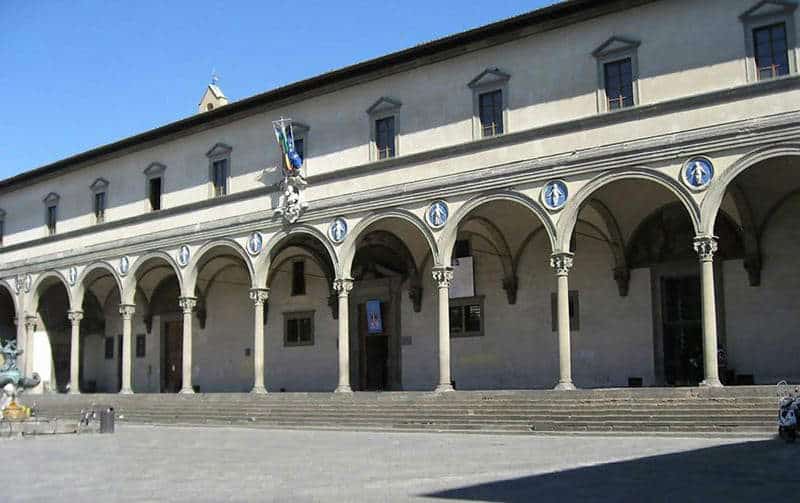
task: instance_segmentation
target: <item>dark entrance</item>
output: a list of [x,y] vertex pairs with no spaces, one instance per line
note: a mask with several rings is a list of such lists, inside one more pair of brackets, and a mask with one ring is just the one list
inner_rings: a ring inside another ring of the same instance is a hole
[[664,373],[666,384],[678,386],[696,386],[703,378],[704,372],[703,365],[701,287],[699,276],[684,276],[680,277],[662,277],[661,282],[661,290],[663,322]]
[[381,302],[381,314],[383,321],[383,332],[379,334],[368,334],[366,303],[358,304],[358,331],[361,351],[359,355],[360,363],[360,390],[376,391],[388,389],[388,361],[391,324],[387,323],[390,313],[389,305],[385,302]]
[[164,327],[162,343],[162,371],[161,388],[162,392],[171,393],[175,393],[179,392],[182,386],[182,336],[183,326],[182,321],[169,321],[164,323]]

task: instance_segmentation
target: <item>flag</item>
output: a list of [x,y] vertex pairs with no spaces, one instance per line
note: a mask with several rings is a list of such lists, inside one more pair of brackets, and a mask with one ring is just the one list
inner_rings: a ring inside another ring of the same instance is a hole
[[273,121],[273,127],[277,142],[282,151],[284,159],[284,168],[290,174],[299,174],[303,161],[295,149],[291,120],[281,118],[281,120]]
[[379,334],[383,333],[381,309],[381,304],[380,300],[369,300],[366,304],[368,334]]

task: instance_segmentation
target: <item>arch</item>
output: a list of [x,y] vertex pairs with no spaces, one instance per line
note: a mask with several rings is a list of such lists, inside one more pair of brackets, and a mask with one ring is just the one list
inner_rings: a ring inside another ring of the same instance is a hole
[[183,292],[183,277],[177,264],[171,255],[160,250],[156,250],[144,254],[138,257],[123,280],[122,301],[123,304],[133,304],[135,294],[138,288],[137,274],[142,265],[154,259],[159,259],[164,261],[176,276]]
[[598,199],[594,198],[589,198],[586,204],[592,208],[602,219],[607,231],[605,234],[608,239],[608,244],[614,260],[613,274],[618,287],[620,297],[626,297],[629,289],[630,274],[625,251],[625,244],[619,224],[613,214],[607,206]]
[[217,248],[224,248],[232,251],[242,259],[248,274],[252,288],[257,286],[255,271],[252,263],[248,254],[241,245],[234,240],[229,238],[222,238],[207,242],[198,249],[193,255],[194,257],[191,262],[186,268],[188,272],[185,283],[185,288],[182,286],[182,295],[187,296],[194,296],[197,279],[200,271],[199,270],[202,261],[209,252]]
[[460,224],[473,210],[485,204],[496,201],[509,201],[519,204],[533,213],[541,222],[548,236],[552,250],[554,249],[556,230],[551,219],[543,207],[538,203],[524,194],[506,190],[479,195],[465,202],[447,223],[439,241],[441,251],[440,260],[435,261],[435,265],[446,265],[441,262],[450,258],[455,244]]
[[464,226],[474,221],[486,234],[475,232],[470,233],[488,241],[499,258],[503,269],[503,274],[502,285],[506,293],[509,304],[514,305],[516,301],[518,286],[517,272],[510,248],[505,237],[497,226],[487,218],[475,215],[468,215],[463,222]]
[[791,156],[800,156],[800,143],[785,143],[756,149],[744,155],[730,166],[716,179],[712,182],[703,200],[701,207],[701,228],[704,234],[713,235],[717,215],[720,209],[726,192],[737,176],[754,165],[773,158]]
[[49,279],[54,279],[63,286],[67,294],[68,303],[71,309],[75,309],[75,304],[73,300],[73,293],[68,282],[64,276],[60,271],[51,270],[49,271],[45,271],[39,274],[29,293],[31,300],[29,304],[33,313],[37,312],[39,307],[38,305],[40,294],[39,288]]
[[13,286],[5,279],[0,279],[0,288],[5,289],[11,298],[14,306],[15,311],[14,315],[18,318],[20,312],[19,299]]
[[287,230],[283,230],[277,233],[269,240],[264,248],[263,258],[256,263],[257,286],[264,287],[272,280],[269,277],[272,262],[284,248],[286,243],[294,237],[306,235],[317,241],[327,253],[327,257],[331,262],[334,274],[338,275],[340,273],[338,256],[334,248],[324,234],[317,229],[311,226],[303,224],[298,224]]
[[[97,261],[86,266],[78,278],[74,287],[75,289],[75,300],[76,306],[81,306],[86,290],[85,280],[88,278],[90,273],[99,270],[104,270],[110,274],[121,295],[123,291],[123,286],[122,281],[117,272],[111,264],[105,261]],[[82,309],[79,307],[75,308],[78,309]]]
[[345,240],[342,246],[341,261],[341,276],[346,278],[351,276],[351,270],[357,249],[357,245],[359,240],[367,229],[374,224],[383,220],[398,219],[406,222],[418,229],[427,243],[430,251],[434,257],[435,263],[439,263],[439,253],[436,240],[429,228],[417,216],[410,212],[405,210],[395,208],[376,212],[370,214],[359,222]]
[[614,182],[627,179],[641,179],[659,184],[674,194],[683,205],[688,213],[696,234],[700,228],[700,209],[693,199],[691,194],[676,180],[664,174],[647,167],[635,167],[608,171],[591,180],[577,192],[573,198],[568,201],[558,221],[558,244],[556,250],[562,252],[568,252],[570,248],[570,242],[580,210],[586,201],[597,191],[603,187]]

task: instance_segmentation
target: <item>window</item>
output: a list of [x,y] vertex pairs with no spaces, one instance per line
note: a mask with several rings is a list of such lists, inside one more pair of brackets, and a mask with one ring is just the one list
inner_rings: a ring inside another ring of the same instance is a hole
[[385,159],[395,157],[395,128],[394,117],[392,116],[376,120],[375,124],[376,136],[376,143],[377,159]]
[[4,245],[3,244],[4,231],[4,227],[5,211],[0,209],[0,246]]
[[789,65],[787,47],[786,27],[785,23],[780,23],[769,26],[753,29],[754,51],[758,80],[765,80],[789,74]]
[[458,239],[455,244],[452,257],[454,259],[469,257],[471,256],[471,248],[469,239]]
[[449,315],[450,321],[450,337],[460,337],[483,336],[483,296],[476,296],[454,299],[450,299]]
[[229,184],[231,164],[230,158],[233,148],[227,145],[222,143],[217,143],[205,154],[209,160],[209,197],[220,197],[229,194],[230,190]]
[[57,208],[60,197],[57,193],[51,192],[45,197],[43,201],[45,205],[45,222],[47,229],[48,235],[52,235],[56,234],[56,230],[58,215]]
[[738,17],[743,24],[746,53],[745,65],[747,81],[752,82],[768,80],[797,73],[797,52],[795,14],[798,5],[795,1],[775,0],[764,0],[755,4]]
[[314,311],[302,312],[284,313],[284,346],[305,346],[314,344]]
[[607,105],[607,110],[614,110],[634,106],[633,89],[632,65],[630,57],[620,60],[604,64],[605,86]]
[[217,197],[225,195],[227,192],[228,168],[227,159],[222,159],[213,162],[212,168],[213,172],[214,196]]
[[164,179],[166,167],[162,164],[158,163],[152,163],[144,171],[146,178],[146,211],[157,211],[163,208],[162,196],[164,191]]
[[598,87],[597,94],[598,112],[612,111],[635,106],[640,103],[638,80],[638,48],[641,42],[615,36],[609,39],[596,49],[592,54],[597,60],[598,70]]
[[105,337],[105,359],[109,360],[114,358],[114,337]]
[[136,358],[144,358],[146,355],[146,334],[137,334],[136,339]]
[[206,106],[207,111],[210,111],[214,109],[214,105],[212,103],[208,103]]
[[[579,305],[579,298],[578,291],[571,290],[568,295],[569,303],[570,331],[578,331],[580,328]],[[551,325],[554,332],[558,330],[558,304],[557,295],[554,291],[551,295]]]
[[502,101],[502,90],[496,90],[490,92],[479,94],[479,112],[482,137],[490,137],[503,133],[503,121],[502,112],[503,108]]
[[158,178],[153,178],[149,180],[149,196],[150,208],[153,212],[161,209],[162,190],[162,180],[159,176]]
[[106,192],[99,192],[94,195],[94,211],[96,223],[101,223],[104,221],[104,217],[106,205]]
[[295,138],[294,140],[295,150],[300,157],[301,159],[305,160],[305,156],[304,139],[302,138]]
[[305,272],[305,261],[297,261],[292,263],[292,273],[291,296],[306,295]]

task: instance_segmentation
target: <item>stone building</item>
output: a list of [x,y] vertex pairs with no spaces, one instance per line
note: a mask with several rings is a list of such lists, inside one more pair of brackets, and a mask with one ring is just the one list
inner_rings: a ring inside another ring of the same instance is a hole
[[[0,181],[0,334],[26,348],[25,368],[43,375],[43,391],[148,393],[195,392],[497,389],[746,384],[800,378],[799,290],[800,132],[797,2],[787,0],[572,0],[345,68],[238,101],[229,101],[216,84],[208,87],[196,115]],[[271,122],[291,117],[306,183],[299,219],[287,219],[280,153]]]

